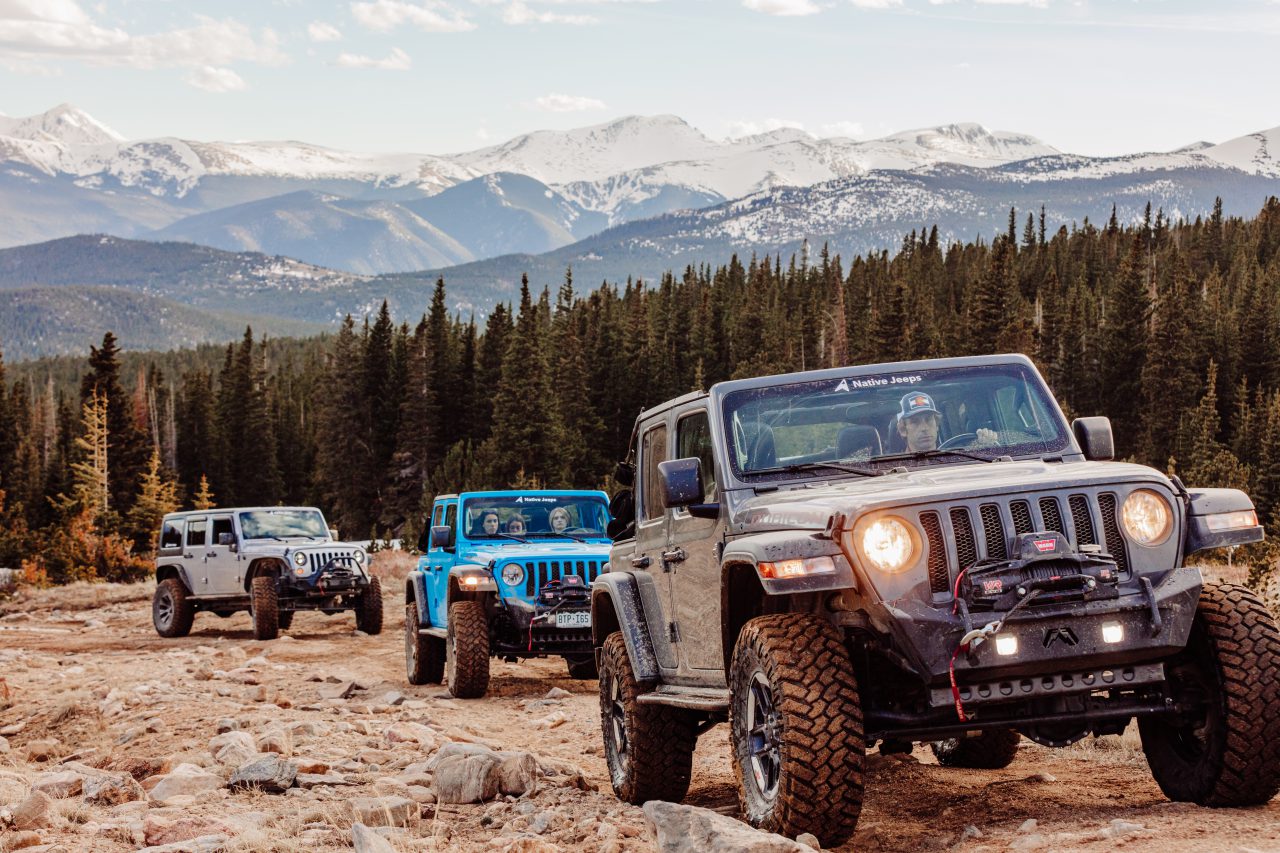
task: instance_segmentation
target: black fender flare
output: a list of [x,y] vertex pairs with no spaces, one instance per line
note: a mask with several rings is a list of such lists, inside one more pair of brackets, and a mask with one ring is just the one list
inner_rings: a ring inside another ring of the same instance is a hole
[[188,594],[195,595],[194,589],[187,574],[185,566],[178,564],[157,565],[156,572],[156,580],[157,584],[169,578],[177,578],[184,586]]
[[425,573],[415,570],[410,572],[405,581],[405,591],[406,601],[413,601],[417,611],[419,626],[430,626]]
[[644,612],[639,590],[634,578],[627,572],[609,572],[602,575],[593,583],[591,603],[593,643],[599,661],[599,652],[606,638],[616,630],[622,633],[635,679],[640,682],[656,681],[659,676],[657,661]]
[[277,578],[277,588],[279,588],[279,580],[287,575],[289,568],[287,563],[282,557],[265,557],[252,560],[244,578],[244,588],[246,593],[250,593],[254,577],[264,574]]

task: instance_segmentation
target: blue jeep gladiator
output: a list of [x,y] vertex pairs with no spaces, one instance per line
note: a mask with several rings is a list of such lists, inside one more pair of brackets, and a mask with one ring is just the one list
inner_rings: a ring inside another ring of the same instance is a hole
[[565,657],[570,677],[586,679],[597,677],[591,631],[590,584],[608,568],[608,505],[603,491],[478,491],[437,496],[420,550],[424,553],[406,581],[405,649],[407,678],[411,684],[444,683],[456,698],[479,698],[488,690],[490,657],[506,660],[557,655]]

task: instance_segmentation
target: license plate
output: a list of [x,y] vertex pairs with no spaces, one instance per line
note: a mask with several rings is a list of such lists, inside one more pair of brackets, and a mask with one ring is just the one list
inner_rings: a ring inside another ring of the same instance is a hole
[[591,613],[586,611],[577,612],[555,613],[555,624],[557,628],[587,628],[591,627]]

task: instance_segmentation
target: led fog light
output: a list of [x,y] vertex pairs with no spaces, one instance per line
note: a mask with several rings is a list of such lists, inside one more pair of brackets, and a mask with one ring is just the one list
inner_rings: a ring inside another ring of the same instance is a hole
[[995,640],[997,654],[1003,656],[1011,656],[1017,654],[1018,648],[1018,641],[1016,636],[1006,635],[998,635]]
[[1123,641],[1124,633],[1123,626],[1118,623],[1111,622],[1102,624],[1102,636],[1104,643],[1111,644],[1116,644]]

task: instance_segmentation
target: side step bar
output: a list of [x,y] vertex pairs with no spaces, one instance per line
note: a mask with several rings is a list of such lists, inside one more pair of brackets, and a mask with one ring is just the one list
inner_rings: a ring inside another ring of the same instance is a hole
[[417,632],[423,636],[429,636],[443,640],[447,639],[447,628],[429,627],[420,627]]
[[730,693],[728,689],[682,687],[674,685],[662,685],[653,691],[636,697],[638,702],[648,704],[658,704],[708,712],[728,712]]

